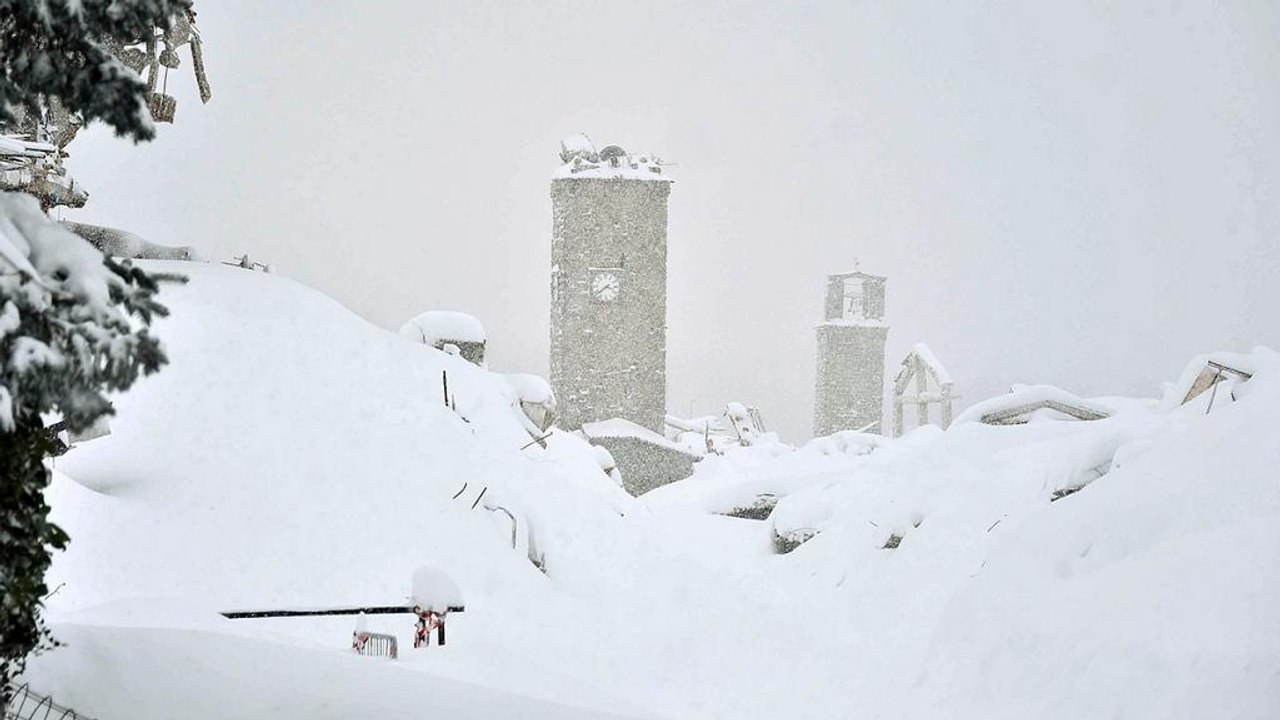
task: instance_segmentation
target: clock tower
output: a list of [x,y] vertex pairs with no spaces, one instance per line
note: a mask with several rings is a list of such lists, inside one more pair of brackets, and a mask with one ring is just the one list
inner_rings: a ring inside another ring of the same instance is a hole
[[565,429],[578,429],[582,424],[621,417],[661,434],[666,410],[666,253],[667,203],[671,182],[662,172],[661,161],[650,155],[632,154],[613,144],[598,151],[585,136],[577,135],[562,141],[561,164],[551,183],[553,218],[551,290],[550,380],[557,398],[560,423]]

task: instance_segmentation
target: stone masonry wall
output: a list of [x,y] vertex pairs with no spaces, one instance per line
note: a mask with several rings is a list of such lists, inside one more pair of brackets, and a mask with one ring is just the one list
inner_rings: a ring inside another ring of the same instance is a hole
[[[552,180],[553,222],[550,380],[558,401],[561,427],[575,429],[587,422],[623,417],[661,434],[666,410],[666,247],[668,182],[636,179],[564,178]],[[592,284],[605,271],[619,279],[617,297],[607,302],[593,292]]]
[[[874,423],[882,423],[883,413],[885,343],[889,329],[884,326],[822,324],[817,327],[818,355],[814,431],[816,437],[843,430],[857,430]],[[882,433],[882,425],[876,425],[870,432]]]
[[605,448],[613,457],[621,474],[624,488],[633,496],[639,496],[653,489],[690,476],[693,472],[695,457],[691,454],[651,444],[639,438],[625,437],[592,438],[591,443]]

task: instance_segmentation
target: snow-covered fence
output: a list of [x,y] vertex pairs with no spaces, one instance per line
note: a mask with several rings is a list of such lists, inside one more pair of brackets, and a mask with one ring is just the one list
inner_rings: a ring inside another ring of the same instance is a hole
[[36,694],[25,684],[11,689],[11,697],[8,704],[4,706],[3,720],[90,720],[86,716],[78,714],[73,710],[57,705],[50,697]]
[[398,646],[396,637],[390,634],[374,633],[360,631],[354,634],[353,641],[353,649],[358,655],[385,657],[393,659],[398,658]]

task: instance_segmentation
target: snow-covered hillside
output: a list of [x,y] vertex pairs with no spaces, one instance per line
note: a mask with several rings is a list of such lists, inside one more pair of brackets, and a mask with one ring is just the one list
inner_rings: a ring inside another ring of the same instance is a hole
[[[110,436],[81,445],[59,460],[50,502],[73,541],[50,574],[52,627],[69,645],[31,663],[32,685],[101,720],[168,716],[181,705],[184,717],[576,717],[599,712],[638,717],[989,717],[1264,718],[1280,714],[1280,464],[1280,374],[1274,353],[1255,352],[1256,376],[1212,409],[1122,398],[1095,399],[1114,413],[1097,422],[1043,420],[1004,428],[963,422],[945,433],[928,427],[893,442],[849,435],[820,439],[801,449],[769,443],[705,459],[689,479],[632,500],[603,472],[589,446],[558,433],[547,450],[530,444],[504,377],[366,324],[324,296],[282,278],[218,266],[148,263],[191,275],[190,284],[164,292],[174,315],[157,326],[173,364],[120,399]],[[350,617],[227,621],[219,609],[401,603],[421,565],[444,567],[466,595],[466,612],[449,618],[449,645],[412,651],[407,616],[370,617],[369,629],[399,636],[401,660],[355,657],[346,649],[354,623]],[[766,521],[720,516],[763,492],[781,498]],[[774,554],[773,533],[798,530],[813,537],[788,554]],[[508,507],[518,519],[514,550],[509,519],[484,505]],[[442,402],[444,370],[457,411]]]
[[[109,436],[85,443],[58,460],[50,498],[55,518],[75,539],[68,551],[58,555],[49,577],[50,587],[62,586],[49,602],[53,615],[124,598],[162,599],[190,610],[190,620],[167,611],[172,625],[204,624],[216,611],[246,608],[404,604],[415,567],[429,564],[446,569],[467,591],[468,612],[450,623],[456,645],[465,645],[473,618],[492,625],[495,615],[512,619],[548,592],[549,581],[527,560],[528,533],[535,527],[539,550],[554,564],[557,531],[618,519],[630,499],[599,469],[592,449],[571,436],[555,436],[548,451],[534,445],[516,417],[511,391],[499,377],[443,353],[372,327],[320,294],[282,278],[214,265],[150,263],[154,270],[181,270],[191,283],[164,293],[173,316],[158,326],[172,365],[119,399]],[[339,650],[349,641],[353,618],[302,626],[258,620],[255,627],[286,630]],[[72,682],[59,687],[61,699],[89,711],[103,687],[83,688]],[[511,520],[484,505],[507,507],[519,518],[519,550],[511,549]],[[411,618],[400,616],[380,623],[400,632],[407,647]],[[539,509],[546,507],[563,523],[538,523]],[[455,411],[443,403],[444,371]],[[243,621],[223,631],[243,632],[252,621]]]

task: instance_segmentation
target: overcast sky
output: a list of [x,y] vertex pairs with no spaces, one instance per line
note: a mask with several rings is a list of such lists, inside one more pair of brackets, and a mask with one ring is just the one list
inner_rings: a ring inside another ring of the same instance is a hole
[[214,260],[245,252],[334,297],[375,324],[392,329],[423,309],[457,309],[477,314],[489,329],[491,369],[547,374],[551,179],[561,137],[577,132],[674,162],[669,235],[669,407],[675,414],[717,413],[729,399],[756,404],[787,440],[811,435],[815,324],[821,317],[825,275],[854,267],[887,276],[888,378],[911,343],[926,341],[950,370],[967,405],[1019,382],[1053,383],[1082,394],[1154,394],[1195,352],[1280,345],[1280,13],[1276,2],[956,1],[659,3],[196,0],[215,99],[201,108],[187,64],[167,82],[179,99],[177,119],[153,144],[136,148],[100,129],[77,138],[68,167],[92,192],[89,206],[64,217],[128,228],[155,242],[192,245]]

